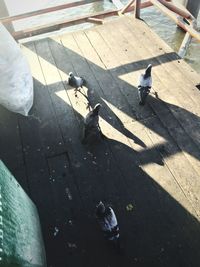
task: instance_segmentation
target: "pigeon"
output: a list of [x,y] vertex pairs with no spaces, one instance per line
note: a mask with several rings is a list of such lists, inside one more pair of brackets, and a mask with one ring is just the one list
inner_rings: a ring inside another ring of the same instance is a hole
[[97,103],[94,108],[87,114],[84,120],[84,132],[82,142],[84,144],[88,142],[89,140],[93,139],[98,139],[99,137],[104,138],[104,136],[102,132],[101,131],[99,124],[99,111],[101,107],[101,104]]
[[121,246],[120,245],[120,231],[118,223],[114,210],[109,206],[105,206],[103,202],[101,200],[96,207],[96,212],[95,210],[97,220],[100,227],[106,239],[107,240],[113,244],[115,248],[119,251]]
[[69,73],[68,84],[76,89],[74,90],[77,91],[78,91],[78,89],[83,87],[86,83],[86,80],[84,78],[77,76],[76,76],[71,72]]
[[151,72],[152,66],[153,65],[149,64],[145,71],[145,73],[140,75],[138,90],[139,100],[140,100],[139,104],[142,105],[144,105],[147,97],[150,92],[150,90],[152,85],[152,81]]

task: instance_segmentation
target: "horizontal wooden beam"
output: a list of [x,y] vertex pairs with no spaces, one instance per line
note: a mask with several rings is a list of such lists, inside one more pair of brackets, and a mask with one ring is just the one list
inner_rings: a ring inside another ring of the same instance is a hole
[[102,19],[109,16],[118,15],[118,10],[108,10],[110,11],[105,11],[87,15],[81,17],[75,18],[69,20],[65,20],[59,21],[44,25],[41,25],[37,27],[27,29],[20,31],[15,32],[12,34],[13,36],[16,40],[41,34],[49,32],[58,30],[62,28],[67,27],[85,22],[87,22],[88,19]]
[[98,24],[103,24],[103,19],[91,17],[90,17],[85,21]]
[[[192,14],[188,11],[182,9],[178,7],[172,3],[169,3],[165,0],[157,0],[153,2],[158,2],[162,4],[162,5],[166,7],[170,10],[179,15],[187,19],[191,19],[193,18]],[[153,3],[152,0],[151,2]]]
[[3,23],[10,22],[27,18],[44,14],[61,10],[74,7],[85,5],[91,3],[98,2],[101,0],[89,0],[85,1],[79,1],[65,4],[56,6],[43,9],[30,12],[17,15],[13,16],[6,17],[4,18],[0,18],[0,22]]

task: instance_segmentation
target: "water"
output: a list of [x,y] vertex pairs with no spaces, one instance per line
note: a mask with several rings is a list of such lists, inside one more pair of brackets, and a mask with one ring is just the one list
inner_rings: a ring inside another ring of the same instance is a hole
[[[172,47],[174,51],[178,52],[179,49],[185,34],[185,33],[176,26],[175,23],[161,13],[160,14],[159,10],[153,7],[151,7],[147,9],[143,9],[141,13],[142,18],[149,24],[151,28],[153,28],[156,33],[171,47]],[[193,38],[186,55],[185,59],[199,74],[200,72],[200,43],[194,39]],[[200,25],[200,12],[197,20],[198,28]]]
[[[105,10],[110,10],[115,8],[111,2],[105,0],[97,3],[88,4],[79,8],[76,7],[47,14],[46,14],[28,19],[25,19],[14,23],[15,29],[18,30],[31,27],[53,22],[58,20],[69,19],[74,17],[81,16],[98,12]],[[158,35],[176,51],[178,51],[182,41],[184,37],[184,33],[176,27],[175,23],[166,16],[161,13],[157,8],[153,7],[149,7],[141,10],[141,16]],[[13,0],[4,0],[7,4],[11,16],[12,15],[30,11],[48,7],[53,6],[60,5],[68,2],[72,2],[72,0],[42,0],[44,1],[36,0],[20,0],[20,5],[15,1],[13,5]],[[193,39],[185,57],[185,59],[196,71],[200,73],[200,43]],[[73,26],[70,30],[78,29],[84,27],[89,27],[92,24],[86,23],[83,25]],[[198,22],[198,26],[200,26],[200,13],[197,20]],[[126,4],[128,0],[122,0],[123,3]],[[185,1],[183,0],[175,0],[182,3]]]

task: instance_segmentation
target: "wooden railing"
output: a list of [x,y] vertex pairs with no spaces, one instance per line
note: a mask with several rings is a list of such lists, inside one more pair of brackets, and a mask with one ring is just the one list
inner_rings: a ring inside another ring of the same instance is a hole
[[[28,28],[23,30],[11,32],[15,39],[19,39],[36,35],[47,32],[58,30],[61,28],[85,22],[98,23],[102,23],[105,21],[103,19],[109,16],[118,15],[122,15],[128,12],[135,11],[135,17],[139,18],[141,9],[149,7],[153,5],[159,9],[187,33],[182,44],[179,52],[183,55],[186,49],[190,42],[191,38],[194,38],[200,41],[200,34],[194,27],[195,23],[195,19],[190,12],[185,9],[180,8],[171,3],[171,0],[150,0],[143,2],[140,0],[130,0],[125,6],[118,0],[112,0],[112,1],[116,8],[111,10],[95,13],[77,17],[70,19],[65,19],[51,23],[40,25],[36,27]],[[48,8],[14,16],[5,17],[0,19],[0,23],[1,22],[5,24],[11,23],[15,21],[30,18],[36,16],[58,11],[74,7],[78,7],[92,3],[98,2],[101,0],[88,0],[86,1],[79,1]],[[176,16],[179,15],[179,17]]]
[[[115,5],[116,9],[109,10],[77,17],[69,19],[63,19],[58,21],[29,28],[24,29],[19,31],[12,31],[11,33],[16,40],[48,32],[58,30],[64,27],[68,27],[69,26],[86,22],[97,23],[103,23],[104,21],[103,19],[109,16],[117,15],[121,15],[125,13],[133,11],[136,7],[132,4],[135,0],[132,1],[125,6],[118,0],[112,0],[113,4]],[[6,25],[11,24],[13,22],[34,17],[35,16],[43,15],[62,10],[66,10],[73,7],[78,7],[92,3],[96,3],[102,0],[89,0],[85,1],[83,0],[81,1],[74,2],[52,7],[51,7],[26,13],[18,15],[0,18],[0,22]],[[140,9],[148,7],[153,5],[150,0],[140,4]],[[169,1],[171,0],[166,0]]]
[[[87,15],[89,16],[84,16],[77,18],[69,20],[65,19],[61,21],[56,21],[58,22],[48,24],[40,25],[36,27],[29,28],[19,31],[14,31],[11,33],[15,39],[19,39],[28,37],[47,32],[60,29],[61,28],[68,25],[72,25],[77,22],[78,23],[80,23],[86,20],[91,18],[91,15]],[[41,15],[47,14],[58,11],[74,7],[78,7],[92,3],[99,2],[101,1],[99,0],[89,0],[85,1],[81,1],[73,2],[56,6],[43,9],[30,12],[18,15],[1,18],[0,17],[0,22],[4,24],[5,25],[11,24],[12,22],[30,18]],[[101,16],[103,14],[99,13],[101,14],[92,14],[92,17],[97,17],[97,15]],[[112,15],[112,14],[111,10],[104,15]]]

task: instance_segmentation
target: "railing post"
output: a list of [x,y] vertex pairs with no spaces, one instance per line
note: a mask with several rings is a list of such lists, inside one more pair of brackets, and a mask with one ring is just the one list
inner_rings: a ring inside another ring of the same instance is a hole
[[197,18],[200,8],[200,0],[188,0],[186,8],[188,9],[195,18]]
[[135,18],[140,18],[140,10],[141,0],[136,0],[135,9]]
[[[4,0],[1,0],[0,3],[0,18],[3,17],[9,16],[8,10],[6,4]],[[11,22],[7,23],[3,23],[4,25],[11,34],[14,32],[14,28]]]
[[179,52],[178,50],[178,55],[182,58],[184,57],[187,52],[187,50],[190,44],[192,39],[191,35],[190,35],[187,31],[180,47]]

